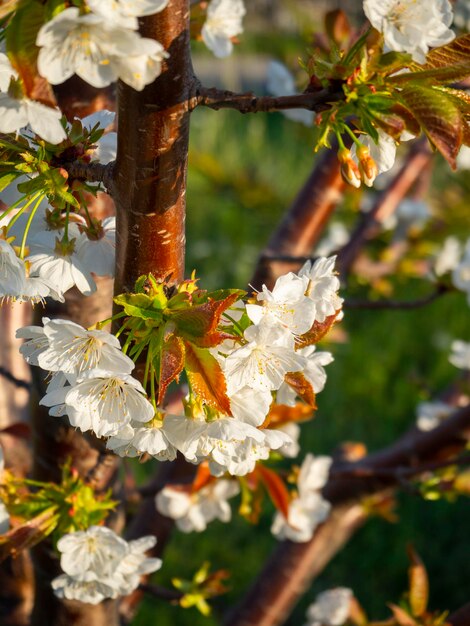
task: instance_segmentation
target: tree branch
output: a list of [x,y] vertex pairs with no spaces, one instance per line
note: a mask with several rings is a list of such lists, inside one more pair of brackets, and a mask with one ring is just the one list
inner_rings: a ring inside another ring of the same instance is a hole
[[340,83],[332,88],[328,88],[317,92],[308,92],[287,96],[256,96],[253,92],[240,93],[214,88],[207,88],[196,82],[195,94],[191,100],[190,107],[192,109],[198,106],[203,106],[214,110],[227,109],[234,109],[243,114],[251,113],[279,111],[299,108],[318,112],[329,108],[330,104],[344,99],[344,92]]
[[[302,544],[286,541],[279,544],[241,603],[227,618],[225,626],[277,626],[283,623],[307,587],[349,539],[366,518],[363,508],[355,502],[366,495],[380,492],[400,484],[404,469],[411,476],[422,470],[422,465],[437,456],[455,453],[456,446],[465,446],[464,433],[470,429],[470,405],[455,413],[434,430],[427,432],[418,431],[415,427],[390,446],[357,462],[338,462],[332,468],[329,481],[323,490],[323,496],[334,505],[332,515],[317,531],[311,541]],[[354,510],[353,522],[348,521],[348,515],[352,515]]]
[[79,161],[75,161],[61,165],[68,173],[71,178],[89,182],[99,182],[103,184],[111,195],[113,191],[113,181],[114,161],[107,164],[102,164],[98,162],[83,163]]

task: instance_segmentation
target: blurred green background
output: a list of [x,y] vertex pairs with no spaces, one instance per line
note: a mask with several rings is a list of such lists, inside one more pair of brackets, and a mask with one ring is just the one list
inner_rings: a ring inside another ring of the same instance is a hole
[[[311,170],[314,161],[311,129],[289,121],[279,114],[242,116],[236,112],[197,110],[192,118],[187,223],[187,271],[196,270],[204,288],[246,286],[255,265],[257,256]],[[316,454],[331,454],[341,441],[363,441],[371,451],[387,445],[414,423],[416,404],[433,397],[454,379],[458,371],[448,362],[449,346],[454,337],[470,341],[469,309],[463,294],[450,294],[424,308],[411,311],[346,311],[339,342],[323,344],[336,358],[328,368],[328,384],[318,398],[319,409],[315,420],[303,426],[301,460],[308,450]],[[304,624],[305,610],[319,592],[335,586],[350,586],[371,618],[384,619],[389,613],[385,603],[398,601],[407,584],[406,544],[412,541],[428,568],[431,584],[431,609],[455,609],[469,600],[470,565],[468,536],[470,505],[463,498],[455,503],[425,501],[407,492],[399,496],[398,523],[392,524],[380,518],[371,519],[318,578],[286,624],[296,626]],[[213,603],[213,614],[206,619],[194,609],[186,610],[147,598],[134,622],[134,626],[210,626],[219,624],[222,612],[236,603],[277,542],[269,533],[273,511],[269,504],[256,528],[236,515],[236,501],[231,524],[212,523],[204,534],[175,532],[164,556],[164,566],[154,579],[160,584],[171,585],[171,577],[190,578],[206,559],[216,568],[231,570],[230,592]],[[408,232],[409,251],[397,277],[373,284],[353,279],[346,295],[356,297],[378,297],[384,294],[401,299],[413,299],[430,292],[433,286],[417,275],[422,264],[434,251],[424,238],[438,245],[448,234],[456,234],[464,241],[470,234],[468,211],[470,184],[468,173],[454,174],[437,158],[431,186],[426,198],[433,216],[422,228]],[[291,69],[297,69],[296,57],[306,54],[306,34],[294,19],[283,37],[279,32],[267,36],[261,16],[233,58],[215,62],[203,53],[199,62],[207,81],[244,87],[252,81],[257,91],[262,91],[263,60],[270,57],[289,61]],[[364,191],[350,191],[344,199],[335,217],[349,227],[357,220],[357,206],[367,201]],[[373,258],[381,258],[394,235],[386,231],[371,248]]]

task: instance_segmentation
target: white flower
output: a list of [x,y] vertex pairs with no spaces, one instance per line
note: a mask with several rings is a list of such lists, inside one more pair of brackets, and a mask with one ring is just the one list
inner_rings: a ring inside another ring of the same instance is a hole
[[257,294],[257,300],[263,305],[247,304],[246,311],[248,316],[254,324],[259,324],[266,315],[272,323],[278,322],[290,330],[293,334],[301,335],[311,329],[315,316],[315,308],[309,298],[304,297],[308,286],[308,278],[300,277],[290,272],[277,279],[272,292],[264,285],[261,292]]
[[12,78],[18,78],[18,73],[12,66],[10,61],[8,57],[4,52],[0,52],[0,92],[7,92]]
[[42,398],[40,404],[50,407],[63,404],[72,426],[79,428],[83,432],[91,430],[99,437],[117,435],[121,429],[132,422],[147,422],[154,417],[154,408],[145,396],[145,391],[140,383],[132,377],[125,374],[115,375],[97,370],[92,370],[81,376],[73,386],[51,391]]
[[4,93],[0,93],[0,132],[7,133],[12,133],[17,132],[29,124],[33,132],[51,144],[58,144],[66,139],[66,133],[60,121],[63,113],[57,108],[52,108],[25,97],[20,99],[15,99]]
[[[117,152],[117,133],[112,131],[110,132],[105,132],[103,136],[96,142],[96,148],[91,152],[91,161],[98,161],[103,164],[107,164],[111,161],[115,160]],[[114,123],[116,114],[108,110],[101,110],[87,116],[81,120],[83,127],[90,130],[97,125],[102,129],[106,129]]]
[[[271,61],[268,65],[267,72],[267,83],[266,88],[269,93],[277,97],[292,95],[297,92],[295,84],[294,78],[286,66],[279,62],[275,61]],[[307,126],[312,126],[314,113],[305,109],[292,109],[281,112],[289,119],[302,123]]]
[[253,389],[245,387],[230,395],[229,394],[231,410],[233,417],[241,421],[256,427],[261,426],[265,420],[272,402],[272,393],[268,390]]
[[125,555],[127,551],[127,546],[125,541],[107,527],[92,526],[87,530],[66,534],[57,542],[57,547],[61,554],[60,564],[63,571],[70,576],[78,578],[90,571],[95,575],[97,580],[103,579],[111,574],[117,564]]
[[140,90],[155,79],[161,73],[161,61],[169,56],[158,41],[142,37],[135,31],[115,25],[112,21],[92,13],[81,16],[77,7],[67,8],[41,27],[37,37],[36,43],[40,48],[38,59],[38,72],[52,84],[60,84],[75,73],[94,87],[105,87],[119,78],[135,89]]
[[371,158],[375,163],[377,167],[377,171],[373,177],[369,177],[362,166],[357,154],[357,147],[354,142],[350,152],[353,159],[360,168],[363,180],[367,186],[371,187],[375,180],[376,176],[391,169],[395,162],[397,146],[396,141],[381,129],[377,129],[379,137],[377,144],[369,135],[364,135],[359,137],[359,142],[368,149]]
[[312,538],[317,526],[327,519],[331,508],[331,504],[322,498],[321,494],[310,494],[308,498],[296,498],[290,502],[288,512],[288,520],[285,519],[282,513],[278,512],[275,517],[271,527],[271,531],[276,538],[280,540],[289,540],[294,542],[303,543],[308,541]]
[[419,404],[417,408],[417,427],[423,431],[429,431],[435,428],[451,414],[455,409],[451,406],[445,403],[438,401],[432,402],[424,402]]
[[452,342],[451,348],[452,352],[449,358],[450,363],[459,368],[464,369],[470,369],[470,343],[465,342],[461,340],[456,340]]
[[233,393],[247,386],[254,389],[267,390],[274,390],[280,387],[284,379],[285,374],[303,369],[305,362],[303,357],[295,353],[295,344],[294,337],[291,332],[278,325],[274,326],[264,321],[258,325],[249,327],[245,331],[244,336],[248,343],[228,355],[225,364],[225,372],[229,393]]
[[138,26],[138,17],[154,14],[163,10],[168,4],[169,0],[87,0],[87,4],[92,12],[113,23],[119,26],[132,29],[137,30]]
[[[28,326],[19,328],[16,332],[16,337],[27,340],[22,345],[19,350],[26,362],[31,365],[39,366],[38,357],[49,345],[49,341],[44,331],[44,328],[36,326]],[[45,324],[50,318],[43,317],[43,323]]]
[[43,318],[44,334],[48,341],[48,345],[37,357],[38,365],[45,370],[55,372],[60,371],[78,376],[85,371],[98,368],[109,372],[120,374],[130,374],[135,366],[134,362],[127,356],[122,353],[120,344],[117,338],[109,332],[98,330],[87,330],[75,323],[68,320],[58,319],[52,320]]
[[127,553],[119,562],[115,570],[111,575],[111,585],[118,595],[123,596],[128,595],[138,587],[140,583],[141,576],[154,572],[161,568],[162,563],[161,559],[155,558],[148,558],[145,553],[156,545],[157,539],[152,536],[146,536],[139,539],[127,543]]
[[286,434],[290,437],[291,441],[285,444],[276,451],[283,456],[287,458],[293,458],[297,457],[300,451],[300,447],[299,440],[301,431],[300,427],[297,423],[293,422],[287,422],[275,427],[276,429]]
[[107,598],[115,598],[120,595],[129,595],[139,584],[141,575],[153,572],[161,567],[161,559],[146,558],[145,552],[153,547],[156,542],[155,537],[148,536],[129,543],[115,534],[112,530],[105,527],[92,526],[85,531],[79,531],[65,535],[57,542],[57,547],[61,554],[61,567],[65,573],[52,580],[52,587],[58,597],[77,600],[92,604],[96,604]]
[[45,231],[35,236],[34,243],[31,247],[31,253],[27,260],[31,265],[31,275],[40,277],[49,281],[58,292],[66,292],[75,285],[83,295],[89,295],[96,290],[96,285],[90,273],[85,267],[76,252],[76,241],[72,240],[68,245],[66,250],[62,249],[60,244],[54,245],[55,235],[54,231]]
[[45,277],[31,276],[29,264],[18,258],[9,244],[5,240],[0,240],[0,298],[22,302],[28,301],[34,304],[40,302],[44,302],[45,298],[49,296],[56,300],[63,302],[64,300],[62,292],[58,289]]
[[322,323],[328,316],[333,315],[341,308],[343,300],[338,296],[337,292],[340,286],[340,282],[334,270],[336,256],[318,258],[314,263],[307,261],[300,271],[299,276],[305,276],[310,280],[307,289],[307,295],[313,302],[316,308],[315,321]]
[[305,626],[341,626],[348,620],[353,595],[351,590],[347,588],[336,588],[320,593],[317,597],[314,603],[309,606],[307,610],[307,617],[308,621]]
[[187,533],[195,531],[200,532],[205,530],[208,523],[216,519],[225,522],[229,522],[231,518],[231,508],[227,501],[239,493],[238,483],[232,480],[222,480],[212,480],[198,491],[189,491],[168,486],[158,493],[156,497],[156,507],[160,513],[175,520],[178,528]]
[[364,0],[364,12],[374,27],[383,33],[386,46],[391,50],[411,53],[414,61],[425,64],[427,53],[431,47],[444,45],[453,39],[455,35],[449,27],[453,19],[451,3],[447,0]]
[[246,12],[243,0],[211,0],[207,9],[207,16],[201,32],[202,38],[207,47],[211,50],[216,57],[222,58],[228,56],[232,53],[233,47],[232,39],[243,32],[242,20]]
[[99,276],[114,276],[115,254],[116,226],[115,217],[108,217],[103,220],[99,234],[99,238],[95,239],[91,239],[87,236],[83,235],[77,242],[76,253],[78,258],[87,270]]
[[52,580],[51,585],[55,595],[60,598],[70,600],[76,600],[84,603],[96,605],[108,598],[116,598],[117,594],[113,588],[107,584],[100,581],[96,580],[94,574],[90,572],[79,579],[65,574],[60,575]]
[[[315,344],[299,350],[298,353],[306,358],[306,364],[303,373],[308,382],[310,382],[315,394],[320,393],[324,388],[327,377],[324,367],[335,360],[330,352],[317,352]],[[276,399],[276,403],[291,406],[295,405],[296,396],[295,392],[285,381],[281,386],[277,393]]]
[[454,269],[459,263],[462,251],[460,242],[456,237],[450,236],[445,239],[445,240],[441,249],[437,255],[434,262],[434,271],[437,276],[441,276]]
[[107,448],[112,450],[120,456],[127,456],[132,457],[139,456],[146,453],[161,461],[171,461],[175,459],[177,454],[177,450],[170,442],[166,434],[164,427],[164,422],[156,418],[147,423],[143,426],[140,424],[134,428],[132,423],[119,430],[117,434],[110,438],[107,442]]
[[288,539],[295,542],[305,542],[311,539],[318,525],[327,519],[332,505],[321,496],[320,490],[326,483],[332,460],[330,457],[322,456],[316,458],[308,453],[301,467],[297,482],[298,496],[290,502],[288,512],[288,519],[286,520],[280,511],[276,514],[270,531],[279,539]]

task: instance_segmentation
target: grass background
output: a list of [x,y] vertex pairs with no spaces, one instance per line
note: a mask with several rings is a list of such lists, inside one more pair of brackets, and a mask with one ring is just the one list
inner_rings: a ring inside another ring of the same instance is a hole
[[[187,234],[187,272],[195,268],[204,288],[245,287],[253,270],[259,252],[311,170],[314,159],[311,130],[287,120],[280,114],[242,116],[236,112],[197,110],[192,117],[188,197]],[[388,445],[414,422],[417,403],[433,397],[454,379],[457,371],[448,361],[449,346],[454,337],[470,341],[469,309],[463,294],[450,294],[422,309],[410,311],[348,311],[342,324],[345,341],[323,345],[334,353],[335,361],[328,368],[328,383],[318,398],[319,409],[315,420],[303,427],[301,459],[306,452],[330,455],[341,441],[363,441],[370,451]],[[400,521],[394,525],[379,518],[371,519],[314,583],[288,621],[288,626],[303,625],[306,608],[318,592],[336,586],[351,586],[371,618],[383,619],[389,614],[385,603],[398,600],[407,585],[406,544],[412,542],[426,563],[431,580],[431,608],[451,610],[467,602],[470,577],[468,533],[470,510],[467,500],[428,502],[407,493],[399,495],[397,511]],[[268,507],[255,528],[236,515],[236,503],[231,524],[212,523],[206,533],[186,535],[176,530],[165,553],[163,569],[154,578],[159,584],[170,585],[172,576],[188,578],[208,559],[214,569],[222,568],[231,570],[231,591],[213,603],[213,614],[206,619],[194,609],[185,610],[149,598],[143,603],[133,626],[214,626],[221,623],[220,614],[238,601],[276,543],[269,531],[273,510]],[[433,249],[423,239],[439,243],[449,234],[456,234],[463,240],[470,235],[469,211],[470,179],[465,172],[455,175],[437,158],[428,199],[433,216],[423,233],[414,232],[409,265],[403,264],[402,273],[384,286],[397,298],[413,299],[433,288],[415,273],[416,261],[430,255]],[[290,32],[283,46],[279,37],[248,33],[248,51],[293,59],[302,47]],[[336,218],[352,226],[365,191],[350,191],[338,209]],[[348,296],[377,296],[369,286],[353,280]],[[382,255],[392,235],[386,232],[372,248],[374,255]],[[215,71],[223,73],[228,66],[222,62]]]

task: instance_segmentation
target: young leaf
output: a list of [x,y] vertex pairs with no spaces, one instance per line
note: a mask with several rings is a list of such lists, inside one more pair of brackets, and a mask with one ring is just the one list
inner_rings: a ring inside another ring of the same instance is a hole
[[422,129],[430,140],[454,169],[456,168],[456,157],[462,143],[464,126],[466,123],[461,112],[452,99],[440,90],[416,84],[408,84],[399,92],[399,97],[419,123]]
[[200,348],[189,342],[185,342],[186,353],[185,362],[185,369],[188,379],[193,391],[207,404],[225,414],[229,415],[231,411],[229,398],[227,396],[225,378],[218,362],[210,353],[207,349]]
[[4,560],[9,556],[14,556],[23,550],[28,549],[41,541],[55,529],[59,518],[57,511],[57,507],[51,506],[50,508],[28,521],[11,529],[10,531],[0,538],[0,562]]
[[426,613],[429,593],[429,585],[426,570],[423,563],[418,555],[415,551],[412,546],[408,546],[408,556],[411,563],[408,571],[409,579],[409,600],[413,616],[420,617]]
[[281,479],[276,472],[260,464],[256,468],[260,478],[264,485],[275,507],[281,512],[285,519],[288,519],[289,493],[284,482]]
[[8,54],[13,66],[17,71],[23,83],[25,94],[28,98],[39,101],[46,105],[55,106],[56,102],[52,89],[48,82],[37,73],[37,59],[39,50],[35,42],[39,31],[44,22],[44,5],[35,0],[31,0],[19,8],[9,22],[6,31],[6,42]]
[[167,389],[171,382],[177,379],[183,369],[185,361],[185,348],[184,343],[181,338],[173,334],[165,338],[162,347],[160,357],[159,382],[157,404],[162,402]]
[[335,314],[329,316],[322,322],[315,322],[311,329],[306,333],[296,339],[296,345],[297,349],[318,343],[330,330],[335,322],[340,310],[338,310]]
[[311,384],[301,372],[288,372],[285,377],[285,382],[291,386],[299,397],[310,407],[313,409],[317,408],[315,400],[315,394]]

